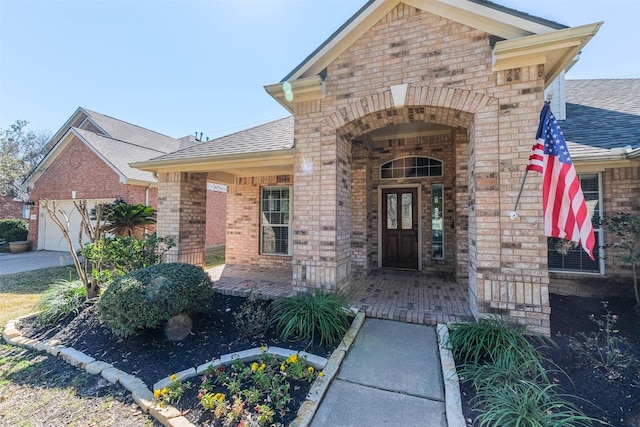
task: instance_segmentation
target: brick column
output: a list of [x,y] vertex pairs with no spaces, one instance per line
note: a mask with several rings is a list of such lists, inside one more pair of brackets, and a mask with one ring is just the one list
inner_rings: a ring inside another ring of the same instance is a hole
[[184,262],[200,266],[204,266],[204,250],[206,230],[206,173],[190,173],[176,172],[174,173],[160,173],[158,179],[158,211],[157,232],[159,236],[172,238],[177,245],[165,255],[165,262]]
[[498,72],[494,96],[499,99],[499,103],[488,106],[475,114],[470,159],[470,259],[470,300],[477,298],[477,314],[487,313],[498,314],[529,326],[534,331],[550,334],[550,310],[548,288],[547,250],[542,221],[542,195],[540,174],[529,174],[518,210],[519,217],[514,221],[509,218],[509,212],[513,209],[535,134],[540,110],[543,104],[543,85],[544,71],[533,65],[532,67]]

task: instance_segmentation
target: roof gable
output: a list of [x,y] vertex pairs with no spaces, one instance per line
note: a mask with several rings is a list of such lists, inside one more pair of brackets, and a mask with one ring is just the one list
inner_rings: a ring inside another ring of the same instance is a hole
[[323,98],[324,94],[323,74],[327,66],[395,8],[401,4],[442,17],[484,32],[495,37],[496,42],[494,48],[494,71],[531,65],[545,63],[547,71],[546,80],[547,85],[563,70],[572,65],[580,50],[591,39],[602,23],[573,28],[569,28],[558,23],[531,15],[484,0],[370,0],[346,22],[279,83],[265,86],[268,93],[292,113],[294,102]]
[[361,36],[400,3],[414,7],[475,28],[504,39],[510,39],[528,35],[544,33],[559,29],[568,28],[564,25],[537,17],[484,0],[370,0],[282,80],[283,82],[317,75],[355,40]]
[[48,152],[44,159],[31,173],[24,184],[35,182],[40,174],[41,169],[56,158],[62,152],[59,148],[65,144],[65,140],[71,131],[82,137],[85,143],[91,141],[95,142],[92,149],[120,175],[122,180],[141,180],[147,182],[156,182],[151,174],[129,167],[129,163],[145,160],[159,155],[173,152],[192,145],[190,141],[176,139],[85,108],[79,107],[51,139],[47,145]]

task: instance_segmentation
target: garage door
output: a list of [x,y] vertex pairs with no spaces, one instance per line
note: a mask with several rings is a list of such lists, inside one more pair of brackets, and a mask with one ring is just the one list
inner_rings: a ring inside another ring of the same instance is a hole
[[[38,250],[64,251],[69,252],[69,247],[67,242],[63,235],[62,231],[59,227],[51,218],[45,209],[41,206],[39,213]],[[81,228],[81,217],[74,205],[73,200],[57,200],[55,202],[58,213],[58,217],[65,223],[66,221],[65,216],[58,212],[62,210],[68,218],[68,227],[75,250],[79,250],[78,234]],[[87,206],[91,209],[98,203],[112,202],[115,199],[95,199],[93,200],[87,200]],[[83,243],[87,242],[86,236],[83,235]]]

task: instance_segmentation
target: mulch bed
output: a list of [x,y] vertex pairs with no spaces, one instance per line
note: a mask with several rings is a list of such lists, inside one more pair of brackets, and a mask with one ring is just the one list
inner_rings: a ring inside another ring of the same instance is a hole
[[[309,352],[322,357],[329,357],[333,349],[307,341],[295,342],[282,342],[272,327],[262,338],[248,339],[242,337],[233,325],[233,313],[237,311],[246,298],[217,294],[209,311],[191,317],[191,324],[181,328],[181,333],[164,328],[146,331],[133,337],[121,338],[114,335],[100,321],[97,315],[97,307],[89,306],[76,316],[72,316],[52,329],[35,326],[33,317],[22,320],[17,326],[25,336],[41,340],[53,338],[58,340],[62,343],[99,360],[112,364],[116,368],[140,378],[150,389],[158,381],[174,373],[201,365],[222,355],[265,345]],[[186,335],[180,340],[167,338],[175,335]]]
[[[597,331],[597,325],[588,317],[593,314],[599,320],[606,312],[601,301],[608,301],[608,310],[618,316],[616,324],[619,336],[626,338],[631,352],[640,360],[640,317],[634,310],[635,301],[631,299],[617,298],[590,298],[555,295],[551,294],[551,331],[553,340],[558,346],[542,350],[543,357],[550,359],[565,375],[558,373],[553,375],[553,380],[561,385],[563,392],[578,397],[573,403],[589,416],[615,426],[640,426],[640,367],[636,366],[619,370],[623,377],[616,379],[609,379],[606,371],[587,362],[584,356],[576,353],[569,348],[569,337],[576,337],[579,332],[589,333]],[[477,414],[471,410],[470,403],[475,393],[469,383],[461,384],[463,411],[469,427]],[[549,365],[548,370],[555,369]]]

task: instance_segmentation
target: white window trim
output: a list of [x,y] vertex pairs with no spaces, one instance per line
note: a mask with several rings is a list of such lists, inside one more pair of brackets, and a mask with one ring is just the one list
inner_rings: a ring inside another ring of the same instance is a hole
[[604,216],[605,208],[603,202],[604,197],[603,194],[604,192],[602,178],[602,173],[598,172],[588,172],[577,172],[578,176],[585,175],[592,175],[596,173],[598,181],[598,203],[600,207],[600,224],[593,224],[594,231],[598,231],[598,241],[595,242],[596,248],[594,256],[598,256],[599,268],[600,272],[590,271],[570,270],[548,269],[548,273],[593,276],[605,276],[606,272],[605,263],[605,255],[604,244],[605,240],[604,235],[605,231],[602,222]]
[[[285,185],[266,185],[260,187],[259,192],[259,245],[259,255],[271,256],[288,257],[292,256],[293,250],[293,243],[292,238],[293,234],[292,230],[293,210],[293,186]],[[288,254],[264,252],[263,248],[263,213],[262,209],[263,197],[263,189],[276,189],[279,188],[285,188],[289,189],[289,218],[287,226],[288,230],[287,236],[288,242]]]

